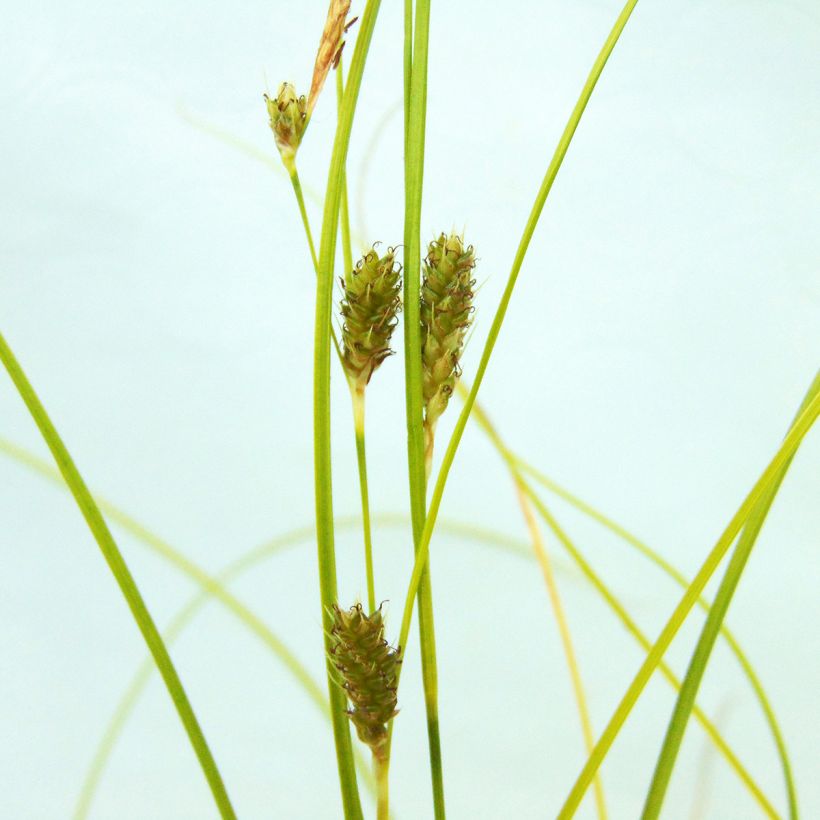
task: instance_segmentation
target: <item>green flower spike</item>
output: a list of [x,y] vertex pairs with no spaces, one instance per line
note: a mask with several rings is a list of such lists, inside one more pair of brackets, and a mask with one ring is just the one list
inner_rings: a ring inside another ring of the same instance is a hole
[[341,303],[343,354],[344,366],[352,386],[361,392],[369,382],[373,373],[391,353],[390,340],[397,321],[397,313],[400,307],[401,268],[395,257],[395,248],[388,248],[386,254],[380,257],[375,245],[341,281],[345,293]]
[[307,104],[305,96],[297,96],[294,86],[284,81],[280,87],[276,98],[272,99],[266,94],[264,96],[270,120],[270,126],[284,164],[289,171],[293,168],[294,158],[301,141],[307,122]]
[[371,750],[375,759],[384,762],[387,749],[388,723],[397,713],[397,682],[401,651],[388,645],[384,637],[384,626],[381,607],[367,617],[361,604],[357,604],[344,612],[335,604],[332,611],[333,623],[330,634],[334,642],[329,658],[342,677],[342,686],[351,704],[348,714],[357,731],[358,736]]
[[461,236],[454,233],[448,236],[443,233],[430,243],[424,265],[420,310],[422,346],[424,421],[427,468],[429,474],[432,455],[434,434],[437,421],[446,408],[461,372],[459,363],[466,333],[472,321],[475,256],[472,245],[465,247]]

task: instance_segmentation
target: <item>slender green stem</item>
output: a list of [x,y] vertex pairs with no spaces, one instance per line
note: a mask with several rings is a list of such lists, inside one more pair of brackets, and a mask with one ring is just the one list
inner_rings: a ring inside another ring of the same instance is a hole
[[707,557],[658,637],[615,711],[569,794],[559,816],[562,820],[573,816],[586,790],[655,669],[709,580],[715,571],[761,496],[773,483],[780,469],[792,456],[820,412],[820,395],[817,395],[800,416],[774,457],[745,499]]
[[[750,513],[726,570],[694,651],[671,717],[644,806],[643,820],[655,820],[659,815],[697,693],[723,622],[743,571],[773,502],[792,461],[790,457],[782,465],[767,488],[761,495]],[[820,374],[818,372],[798,411],[798,417],[820,392]],[[794,813],[797,808],[792,804],[789,809]]]
[[[340,217],[343,259],[346,272],[351,271],[353,266],[348,191],[346,166],[343,171],[341,186],[342,186],[340,213]],[[337,115],[341,112],[342,101],[344,94],[343,63],[341,55],[336,70]]]
[[[525,256],[545,203],[585,109],[604,67],[638,1],[628,0],[596,59],[553,155],[525,227],[501,301],[498,307],[483,350],[473,386],[458,419],[444,456],[427,513],[424,529],[416,555],[416,560],[407,595],[400,634],[400,645],[405,646],[412,619],[412,605],[427,564],[430,541],[440,507],[448,475],[501,328]],[[409,307],[405,301],[405,314]]]
[[235,814],[217,766],[167,649],[142,598],[136,583],[100,511],[66,448],[29,381],[3,336],[0,333],[0,358],[50,450],[60,471],[121,590],[168,689],[211,790],[220,815],[224,818],[235,818]]
[[328,656],[331,649],[332,607],[337,601],[337,593],[332,494],[330,404],[330,349],[333,276],[342,181],[355,110],[367,56],[381,0],[368,0],[362,17],[339,116],[328,175],[323,216],[317,283],[314,352],[314,470],[317,541],[321,603],[328,684],[343,805],[346,818],[356,820],[362,817],[362,813],[354,767],[345,693],[336,683]]
[[367,469],[365,439],[365,390],[351,384],[351,394],[353,409],[359,479],[362,511],[368,603],[368,612],[372,613],[376,610],[371,526],[367,474]]
[[412,73],[409,83],[409,96],[405,101],[408,132],[405,159],[404,291],[403,306],[404,313],[406,401],[410,495],[414,537],[417,547],[424,521],[426,488],[424,465],[423,405],[420,314],[421,244],[420,231],[425,141],[427,66],[430,0],[417,0],[415,28],[411,36],[414,42]]
[[[422,411],[422,373],[420,327],[420,290],[421,246],[420,227],[424,166],[430,9],[430,0],[416,0],[413,30],[407,31],[410,21],[407,4],[405,8],[405,110],[406,114],[405,167],[404,291],[405,331],[405,379],[409,486],[413,527],[414,549],[417,555],[424,526],[427,484]],[[434,810],[434,816],[439,820],[445,817],[444,785],[438,710],[438,684],[432,590],[429,566],[425,566],[417,589],[420,644]],[[412,42],[412,63],[408,62],[408,42]],[[405,648],[406,639],[399,643]]]
[[[354,418],[354,427],[361,497],[364,534],[366,570],[369,612],[375,611],[375,589],[372,554],[372,539],[370,523],[364,424],[364,413],[365,405],[364,388],[360,390],[349,380]],[[344,261],[346,270],[352,270],[352,258],[346,182],[343,175],[340,219]],[[304,229],[311,253],[314,269],[317,275],[319,269],[314,247],[312,233],[307,215],[295,165],[293,163],[291,177],[298,204]],[[342,68],[341,61],[336,72],[336,83],[339,111],[343,97]],[[343,354],[334,328],[331,328],[331,339],[340,363],[344,372]]]
[[[364,419],[364,388],[360,392],[351,381],[350,385],[354,419],[355,437],[362,504],[368,601],[371,613],[375,610],[375,591],[372,552],[372,540],[370,523],[365,446]],[[343,174],[340,218],[344,264],[346,270],[352,270],[352,255],[347,193],[346,174]],[[314,270],[318,276],[319,267],[314,248],[312,233],[306,211],[296,168],[294,163],[291,176],[313,262]],[[341,59],[336,70],[337,111],[341,111],[344,89],[342,75],[343,69]],[[341,365],[344,371],[343,355],[335,330],[331,327],[331,339]]]
[[[476,404],[472,415],[487,435],[510,470],[516,483],[536,508],[541,517],[593,587],[600,595],[627,630],[647,653],[652,647],[652,643],[640,629],[623,604],[594,570],[523,476],[516,457],[507,447],[483,410]],[[745,768],[713,724],[699,707],[695,707],[694,715],[714,744],[767,815],[773,819],[778,816],[771,803]],[[679,691],[681,684],[668,665],[661,660],[658,668],[669,683]]]
[[[306,210],[301,187],[295,162],[290,165],[290,176],[300,213],[305,234],[310,250],[314,271],[318,276],[318,260],[316,256],[313,236]],[[338,359],[344,371],[342,351],[334,328],[331,325],[331,340]]]
[[298,172],[294,163],[289,170],[290,179],[296,198],[309,247],[314,270],[318,270],[318,261],[307,214]]
[[[349,380],[354,421],[354,427],[361,500],[368,602],[369,612],[375,612],[375,583],[374,578],[372,540],[367,473],[365,426],[365,388],[356,385]],[[342,178],[342,189],[340,218],[343,256],[346,273],[353,269],[346,170]],[[344,93],[343,66],[340,58],[336,71],[337,111],[340,115]]]
[[404,117],[404,135],[405,157],[407,156],[410,124],[410,104],[413,61],[413,0],[404,0],[404,34],[403,45]]
[[[511,454],[521,471],[530,475],[539,483],[580,511],[593,519],[637,550],[666,574],[681,588],[686,589],[691,580],[649,546],[623,527],[514,454]],[[774,740],[783,773],[789,807],[789,817],[795,820],[799,815],[796,790],[787,745],[772,705],[761,681],[752,664],[733,632],[724,624],[720,631],[730,650],[736,658],[757,699]],[[699,607],[708,613],[711,605],[701,596],[697,602]],[[479,418],[482,412],[477,402],[473,410],[473,416]]]

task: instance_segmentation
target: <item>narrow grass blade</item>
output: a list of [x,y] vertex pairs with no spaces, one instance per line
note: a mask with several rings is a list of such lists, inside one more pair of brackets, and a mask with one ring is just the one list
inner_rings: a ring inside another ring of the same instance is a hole
[[[171,620],[163,639],[167,646],[175,640],[203,606],[213,597],[233,615],[271,651],[319,709],[330,716],[328,703],[322,691],[305,667],[277,635],[257,616],[228,590],[226,585],[260,562],[286,547],[315,537],[314,526],[298,528],[248,552],[229,564],[216,575],[210,575],[154,532],[114,504],[95,493],[94,502],[107,517],[199,586],[200,590]],[[154,668],[153,659],[149,658],[138,671],[104,735],[85,781],[75,812],[75,820],[86,816],[102,771],[129,714]],[[39,475],[63,488],[67,487],[60,473],[34,454],[0,437],[0,452]],[[363,756],[359,754],[358,763],[371,789],[375,794],[375,781]],[[359,518],[348,518],[337,521],[337,528],[348,529],[359,526]]]
[[[343,172],[340,211],[340,225],[344,266],[346,271],[351,270],[353,265],[351,238],[347,176],[346,166]],[[340,53],[336,74],[337,117],[340,114],[344,95],[343,64],[343,59]]]
[[50,450],[65,481],[68,486],[122,593],[164,680],[211,790],[220,815],[224,818],[235,818],[235,814],[216,763],[165,645],[144,602],[134,579],[114,540],[102,515],[65,446],[4,337],[0,333],[0,358]]
[[578,777],[567,798],[559,816],[562,820],[572,817],[598,769],[652,674],[659,664],[672,640],[741,529],[748,519],[751,511],[760,498],[773,484],[779,471],[792,456],[820,412],[820,395],[817,395],[800,416],[776,454],[729,523],[670,617],[605,728],[593,752]]
[[[522,472],[530,475],[533,479],[581,512],[597,522],[642,554],[683,589],[689,588],[690,580],[684,574],[639,538],[589,504],[584,501],[516,455],[511,455]],[[738,662],[756,697],[773,738],[783,773],[791,820],[796,820],[799,814],[796,790],[787,744],[773,707],[757,672],[733,632],[725,624],[720,628],[720,633]],[[699,597],[697,603],[700,608],[708,613],[711,605],[703,597]],[[472,414],[477,417],[481,411],[477,403]]]
[[[644,820],[655,820],[659,815],[697,693],[722,624],[741,576],[776,495],[792,461],[791,456],[783,464],[774,476],[768,487],[761,495],[750,513],[726,570],[694,651],[671,717],[644,806],[643,816]],[[817,374],[798,412],[798,417],[820,392],[820,373]]]

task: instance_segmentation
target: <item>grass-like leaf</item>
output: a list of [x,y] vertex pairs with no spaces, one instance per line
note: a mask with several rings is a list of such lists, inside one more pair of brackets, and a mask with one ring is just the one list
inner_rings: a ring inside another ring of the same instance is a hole
[[[213,598],[235,617],[272,652],[317,707],[329,717],[329,705],[323,691],[305,667],[274,631],[228,590],[227,585],[260,562],[286,547],[314,538],[314,526],[299,528],[273,539],[241,556],[214,575],[209,574],[145,525],[99,494],[94,493],[93,498],[98,508],[112,521],[200,587],[200,591],[174,615],[162,637],[167,646],[173,643],[202,607]],[[154,668],[153,658],[149,657],[136,673],[105,732],[83,785],[74,814],[75,820],[86,817],[103,769],[126,720]],[[39,475],[63,488],[68,487],[60,473],[34,454],[0,437],[0,452]],[[370,789],[375,793],[375,782],[363,755],[357,754],[359,767]],[[361,524],[359,518],[347,518],[336,523],[338,528],[349,529]]]
[[209,785],[218,810],[223,818],[235,818],[235,814],[220,773],[186,693],[165,645],[143,600],[136,583],[101,513],[68,451],[29,381],[3,336],[0,333],[0,358],[50,450],[60,471],[124,596],[135,621],[161,674]]
[[[752,508],[724,575],[694,651],[672,714],[645,803],[643,817],[647,820],[654,820],[659,816],[667,788],[698,689],[731,601],[758,536],[781,484],[791,463],[791,456],[782,465]],[[820,393],[820,373],[818,373],[798,411],[798,417]],[[796,806],[793,802],[790,806],[792,813],[796,813]]]
[[[545,475],[539,470],[512,453],[513,458],[521,471],[581,512],[596,521],[643,555],[683,589],[688,588],[690,581],[683,573],[656,551],[628,530]],[[798,817],[797,796],[787,744],[770,700],[760,679],[746,653],[729,627],[723,624],[719,632],[737,660],[754,693],[772,735],[783,773],[789,807],[789,816],[794,820]],[[711,604],[703,597],[698,597],[698,607],[708,613]],[[477,414],[480,408],[476,405],[473,412]]]
[[648,681],[689,613],[741,529],[746,523],[757,502],[775,483],[778,473],[793,455],[820,412],[820,394],[813,399],[794,424],[776,454],[745,499],[709,554],[673,612],[621,700],[570,792],[559,815],[562,820],[573,816],[584,794]]

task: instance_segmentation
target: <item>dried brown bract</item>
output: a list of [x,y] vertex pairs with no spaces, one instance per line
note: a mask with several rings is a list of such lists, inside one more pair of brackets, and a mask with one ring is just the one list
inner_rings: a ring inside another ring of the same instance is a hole
[[337,66],[344,44],[343,36],[357,18],[347,22],[347,17],[351,4],[350,0],[331,0],[329,9],[316,58],[311,86],[308,98],[307,115],[309,119],[324,85],[330,69]]

